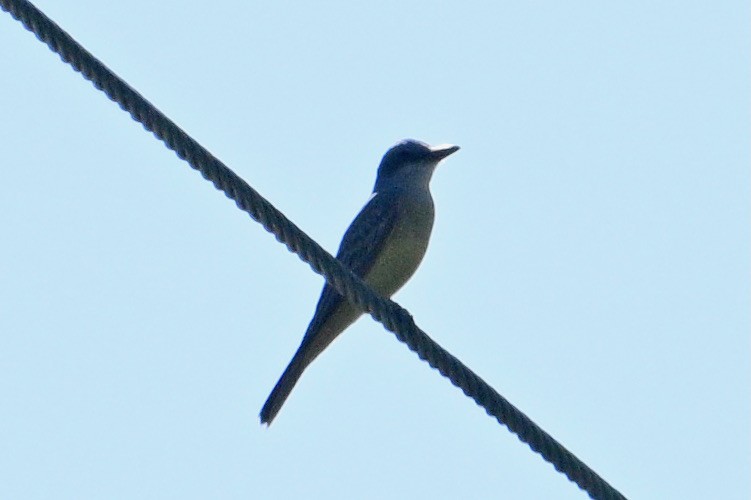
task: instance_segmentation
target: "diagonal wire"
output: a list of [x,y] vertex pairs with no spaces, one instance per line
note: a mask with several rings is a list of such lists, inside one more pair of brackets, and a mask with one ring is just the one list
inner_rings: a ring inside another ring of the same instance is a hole
[[295,225],[250,186],[112,72],[27,0],[0,0],[0,8],[8,12],[77,71],[126,111],[192,167],[263,226],[318,273],[323,275],[332,286],[350,301],[382,323],[423,360],[446,377],[499,422],[505,425],[532,449],[595,499],[625,499],[624,496],[499,394],[476,374],[440,346],[416,326],[410,314],[397,304],[378,295]]

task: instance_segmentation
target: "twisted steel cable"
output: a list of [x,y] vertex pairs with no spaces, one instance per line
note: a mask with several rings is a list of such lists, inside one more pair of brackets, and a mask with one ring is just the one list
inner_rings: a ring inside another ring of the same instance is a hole
[[396,303],[377,294],[287,218],[255,190],[176,125],[27,0],[0,0],[0,7],[10,14],[76,70],[172,150],[246,212],[331,284],[339,293],[380,322],[421,359],[426,361],[512,432],[523,442],[595,499],[626,499],[623,495],[498,393],[476,374],[419,329],[408,312]]

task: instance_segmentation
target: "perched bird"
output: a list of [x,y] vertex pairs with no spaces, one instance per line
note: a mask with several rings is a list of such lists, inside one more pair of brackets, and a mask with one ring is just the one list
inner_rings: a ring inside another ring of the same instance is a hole
[[[372,196],[354,220],[344,235],[337,254],[339,260],[384,297],[389,297],[402,287],[417,269],[426,251],[434,220],[434,206],[429,186],[434,169],[440,161],[458,150],[458,146],[451,145],[431,146],[415,140],[404,140],[387,151],[380,164]],[[352,305],[326,282],[311,321],[300,346],[263,406],[260,417],[262,423],[270,424],[277,414],[305,369],[333,340],[363,314],[357,307]]]

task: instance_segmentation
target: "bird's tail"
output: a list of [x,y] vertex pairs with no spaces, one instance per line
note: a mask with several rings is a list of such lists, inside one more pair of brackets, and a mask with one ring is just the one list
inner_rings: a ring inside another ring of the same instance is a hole
[[273,420],[278,413],[310,361],[305,360],[304,349],[299,349],[285,370],[267,399],[260,413],[261,423],[270,425]]

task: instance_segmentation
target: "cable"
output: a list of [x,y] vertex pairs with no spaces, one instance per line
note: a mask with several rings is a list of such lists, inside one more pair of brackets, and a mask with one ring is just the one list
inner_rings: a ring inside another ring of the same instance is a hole
[[334,288],[351,302],[383,324],[423,360],[427,362],[510,430],[531,448],[595,499],[626,499],[619,492],[498,393],[477,375],[418,328],[409,313],[393,301],[382,298],[289,220],[249,185],[188,135],[29,2],[25,0],[0,0],[0,8],[8,12],[77,71],[126,111],[205,178],[210,181],[241,209],[245,211],[304,261],[316,272],[323,275]]

